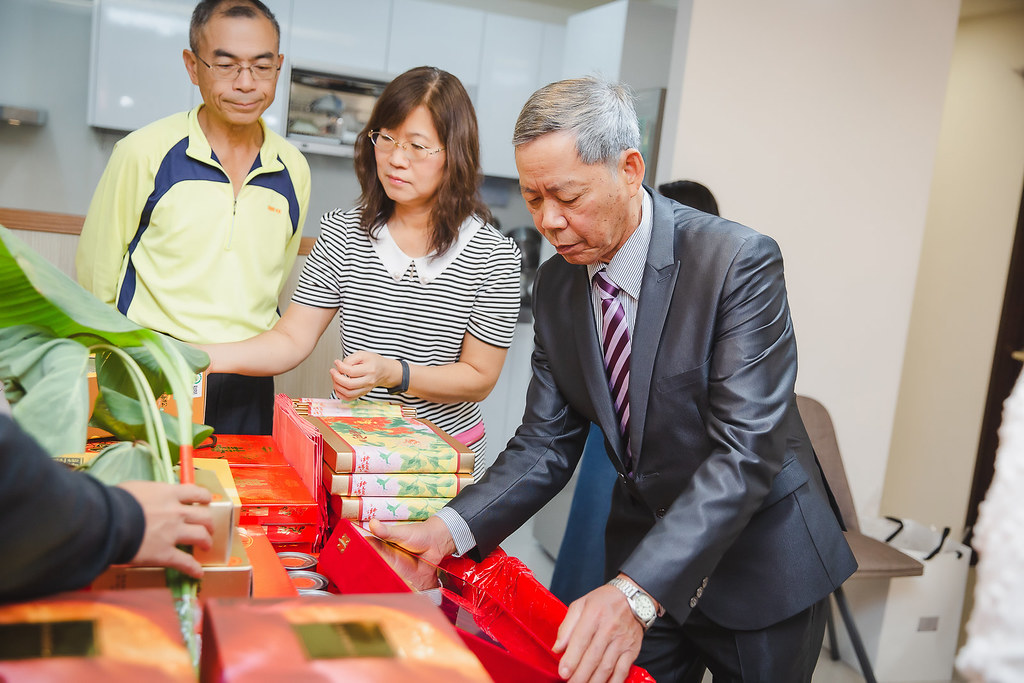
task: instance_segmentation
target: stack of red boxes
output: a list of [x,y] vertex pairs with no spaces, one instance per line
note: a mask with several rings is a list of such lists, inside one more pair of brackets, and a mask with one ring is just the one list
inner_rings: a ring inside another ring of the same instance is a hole
[[216,435],[214,444],[196,449],[196,457],[223,459],[228,462],[241,505],[240,525],[261,525],[268,539],[278,551],[290,551],[311,552],[318,528],[319,513],[316,501],[303,481],[270,436],[238,435]]

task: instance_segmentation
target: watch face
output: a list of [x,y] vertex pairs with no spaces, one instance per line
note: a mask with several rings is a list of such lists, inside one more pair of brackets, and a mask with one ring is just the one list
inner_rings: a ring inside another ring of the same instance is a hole
[[656,610],[652,600],[646,595],[637,593],[634,597],[633,602],[637,616],[646,623],[652,622],[656,615]]

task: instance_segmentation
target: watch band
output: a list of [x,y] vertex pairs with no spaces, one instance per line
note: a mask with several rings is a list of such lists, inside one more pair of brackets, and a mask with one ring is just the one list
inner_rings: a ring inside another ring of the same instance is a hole
[[398,359],[398,361],[401,365],[402,371],[402,379],[399,385],[387,388],[387,394],[397,394],[406,392],[409,388],[410,376],[410,369],[408,363],[402,359]]
[[658,615],[653,598],[632,582],[620,577],[615,577],[607,583],[615,587],[624,594],[634,616],[641,625],[645,631],[653,624]]

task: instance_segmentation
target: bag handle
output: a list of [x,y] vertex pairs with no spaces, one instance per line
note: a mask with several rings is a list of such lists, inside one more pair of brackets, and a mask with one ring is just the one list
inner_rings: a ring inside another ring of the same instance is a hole
[[[951,528],[947,526],[943,528],[939,541],[935,548],[922,558],[923,562],[934,558],[940,552],[951,532]],[[888,545],[904,528],[904,522],[898,518],[886,515],[886,519],[896,524],[896,528],[884,539]],[[957,553],[958,559],[962,554],[958,549]]]
[[890,516],[886,516],[885,519],[893,522],[897,525],[894,531],[885,538],[885,543],[889,543],[902,531],[904,527],[904,523],[901,519]]
[[926,556],[923,559],[927,561],[931,559],[939,553],[951,531],[950,527],[946,526],[943,530],[938,545]]

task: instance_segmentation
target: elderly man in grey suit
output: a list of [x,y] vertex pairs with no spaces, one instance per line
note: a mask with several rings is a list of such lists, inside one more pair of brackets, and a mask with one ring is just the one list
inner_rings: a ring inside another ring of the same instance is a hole
[[424,523],[373,529],[432,560],[451,553],[485,556],[552,498],[568,481],[579,460],[591,421],[601,426],[608,455],[619,473],[606,528],[606,575],[610,581],[571,604],[553,649],[562,654],[559,674],[572,681],[621,681],[634,661],[660,681],[699,681],[708,668],[716,681],[809,682],[823,640],[828,597],[856,568],[795,403],[796,349],[779,248],[773,240],[746,227],[680,205],[646,189],[637,118],[628,92],[620,86],[586,78],[552,83],[533,94],[518,118],[513,140],[522,193],[536,226],[559,253],[540,268],[535,285],[533,373],[522,425],[481,482],[463,491],[440,513]]

